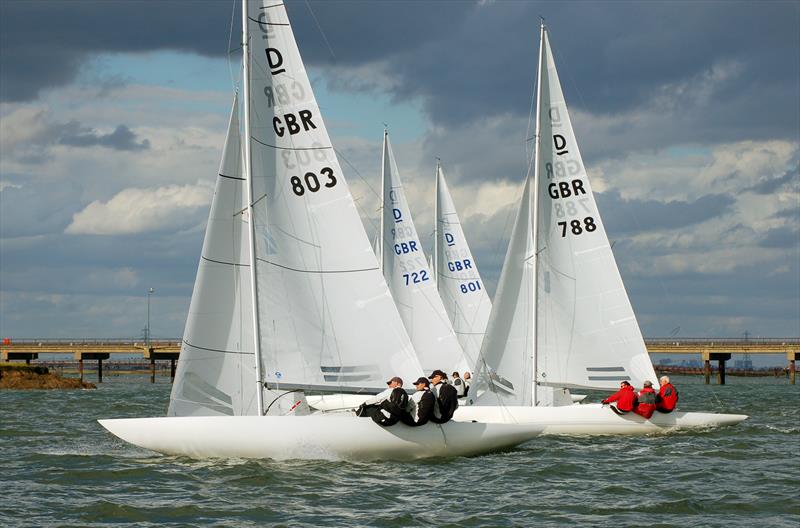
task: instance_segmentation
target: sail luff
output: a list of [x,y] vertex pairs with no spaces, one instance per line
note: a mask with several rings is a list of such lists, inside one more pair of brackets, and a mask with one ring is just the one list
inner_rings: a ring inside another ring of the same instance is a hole
[[[380,250],[379,261],[382,273],[385,278],[386,274],[385,242],[384,238],[385,230],[385,216],[386,204],[385,199],[382,199],[380,208],[381,210],[381,215],[380,230],[378,236],[378,241]],[[387,152],[388,130],[386,126],[384,130],[382,146],[381,167],[381,181],[382,197],[386,197],[385,185],[386,187],[386,174]]]
[[537,80],[536,121],[534,153],[534,180],[533,191],[532,218],[534,223],[532,233],[534,253],[534,275],[536,279],[532,293],[534,310],[532,319],[533,333],[532,339],[533,347],[533,373],[531,381],[532,385],[532,398],[533,406],[537,405],[538,352],[537,348],[538,332],[538,285],[539,269],[538,230],[539,208],[538,195],[540,171],[541,119],[542,73],[544,53],[544,36],[546,30],[543,19],[540,26],[540,43]]
[[[434,240],[433,253],[432,257],[433,261],[432,271],[434,276],[434,283],[438,291],[440,272],[439,267],[440,263],[439,252],[441,250],[439,238],[440,229],[440,217],[439,219],[440,205],[439,203],[440,199],[439,177],[440,167],[440,159],[437,157],[435,177],[435,190],[434,213]],[[469,368],[473,368],[471,364]]]
[[243,81],[244,103],[243,111],[244,131],[244,164],[247,194],[248,219],[250,258],[250,265],[253,325],[254,335],[254,353],[256,374],[258,415],[264,415],[263,386],[260,339],[258,296],[256,275],[255,226],[253,204],[253,189],[251,145],[250,104],[250,57],[248,9],[248,0],[242,0],[242,37],[243,59]]

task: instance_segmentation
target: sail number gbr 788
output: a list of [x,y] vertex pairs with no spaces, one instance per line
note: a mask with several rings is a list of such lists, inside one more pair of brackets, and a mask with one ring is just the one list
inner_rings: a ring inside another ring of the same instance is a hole
[[[582,179],[574,179],[570,181],[551,182],[548,186],[548,194],[553,200],[566,201],[564,206],[558,202],[554,203],[555,213],[557,217],[564,217],[566,213],[570,215],[577,214],[578,210],[574,201],[565,199],[570,198],[576,198],[579,205],[588,213],[590,209],[586,204],[587,198],[577,198],[581,195],[586,195]],[[597,226],[592,216],[586,216],[582,220],[577,218],[570,220],[558,221],[557,224],[561,229],[561,237],[566,237],[568,232],[576,236],[580,235],[586,232],[592,232],[596,230]]]

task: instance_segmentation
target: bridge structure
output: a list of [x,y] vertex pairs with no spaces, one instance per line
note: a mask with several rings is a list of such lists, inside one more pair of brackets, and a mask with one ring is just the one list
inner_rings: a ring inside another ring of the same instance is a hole
[[181,339],[150,340],[149,342],[124,339],[85,338],[75,339],[44,339],[32,338],[18,339],[4,338],[0,347],[0,360],[4,361],[23,360],[27,363],[39,359],[39,355],[70,354],[77,361],[81,380],[84,376],[84,360],[97,360],[98,382],[102,382],[103,370],[103,361],[108,359],[113,355],[141,356],[146,360],[150,360],[150,382],[155,383],[156,361],[170,361],[170,377],[174,380],[176,362],[180,356]]
[[[102,362],[114,355],[140,356],[150,361],[151,383],[155,380],[156,361],[170,361],[170,373],[173,380],[175,373],[175,363],[180,356],[181,339],[160,339],[147,342],[127,339],[47,339],[31,338],[17,339],[5,338],[0,345],[0,359],[4,361],[23,360],[28,363],[46,354],[72,354],[74,359],[78,361],[80,374],[83,379],[84,360],[97,360],[98,382],[102,382]],[[800,351],[800,338],[752,338],[748,339],[726,338],[647,338],[645,343],[650,354],[699,354],[704,364],[703,370],[706,384],[710,383],[712,361],[718,361],[717,380],[719,384],[725,384],[725,371],[726,361],[730,360],[733,354],[786,354],[790,384],[796,384],[796,361]]]

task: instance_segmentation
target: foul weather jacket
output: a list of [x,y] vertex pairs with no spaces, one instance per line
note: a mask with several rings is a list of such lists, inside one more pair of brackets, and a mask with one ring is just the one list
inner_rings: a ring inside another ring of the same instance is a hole
[[678,400],[678,393],[674,386],[670,383],[667,383],[660,388],[657,398],[657,409],[659,412],[666,413],[672,412],[676,407]]
[[442,424],[450,420],[458,406],[458,400],[457,391],[452,385],[441,382],[433,387],[436,389],[432,391],[436,397],[436,405],[434,408],[434,412],[430,419],[432,422]]
[[651,418],[656,409],[656,403],[657,395],[655,391],[652,387],[645,387],[638,393],[638,402],[634,410],[635,413],[647,419]]
[[411,426],[421,426],[426,424],[432,416],[434,408],[436,404],[436,397],[427,389],[417,392],[409,398],[407,412],[401,419],[404,424]]
[[623,387],[618,391],[601,402],[604,403],[608,403],[617,402],[617,408],[621,411],[626,412],[631,411],[635,408],[637,400],[637,396],[633,387],[628,385],[628,386]]

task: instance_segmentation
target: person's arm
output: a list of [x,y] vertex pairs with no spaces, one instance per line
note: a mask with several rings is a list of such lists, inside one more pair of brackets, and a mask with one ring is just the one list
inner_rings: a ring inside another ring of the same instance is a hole
[[601,402],[604,403],[611,403],[618,400],[620,396],[621,391],[617,391],[617,392],[613,394]]
[[364,401],[364,405],[376,405],[389,398],[393,389],[389,388],[376,395],[371,397]]

